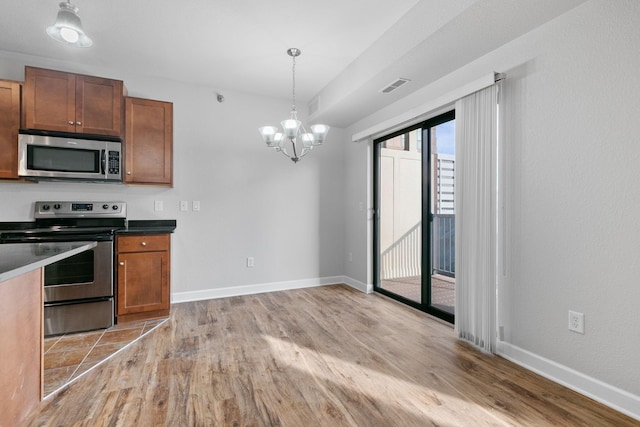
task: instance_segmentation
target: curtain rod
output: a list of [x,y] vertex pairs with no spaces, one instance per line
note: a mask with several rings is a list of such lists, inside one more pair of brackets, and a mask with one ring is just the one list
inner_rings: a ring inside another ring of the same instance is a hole
[[379,137],[399,129],[413,125],[427,119],[429,115],[439,111],[448,106],[453,104],[457,100],[494,84],[497,82],[506,78],[506,74],[494,72],[469,83],[463,85],[428,102],[399,115],[363,130],[352,135],[352,142],[359,142]]

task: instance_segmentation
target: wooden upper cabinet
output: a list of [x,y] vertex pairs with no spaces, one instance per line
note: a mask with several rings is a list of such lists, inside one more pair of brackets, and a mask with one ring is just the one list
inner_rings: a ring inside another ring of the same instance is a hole
[[124,182],[130,184],[143,184],[172,186],[173,169],[172,165],[173,143],[173,103],[130,97],[125,97],[125,175]]
[[25,66],[25,81],[23,93],[23,128],[48,131],[54,131],[122,137],[124,86],[122,81]]
[[76,122],[76,132],[92,134],[118,136],[122,136],[123,122],[123,81],[87,76],[76,76],[75,88]]
[[13,179],[18,178],[18,133],[20,122],[20,83],[12,81],[8,81],[0,80],[0,178],[5,178]]

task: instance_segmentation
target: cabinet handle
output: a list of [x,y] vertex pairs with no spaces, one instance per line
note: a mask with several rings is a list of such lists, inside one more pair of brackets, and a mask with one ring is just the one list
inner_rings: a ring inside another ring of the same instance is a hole
[[124,266],[124,262],[120,261],[122,262],[119,262],[120,267],[121,266]]
[[147,244],[147,243],[143,241],[142,243],[141,241],[141,246],[145,247]]
[[78,122],[77,120],[76,125],[81,126],[82,124],[79,120]]
[[71,120],[69,121],[68,122],[69,125],[73,125],[75,123]]
[[131,171],[127,171],[127,175],[131,175]]

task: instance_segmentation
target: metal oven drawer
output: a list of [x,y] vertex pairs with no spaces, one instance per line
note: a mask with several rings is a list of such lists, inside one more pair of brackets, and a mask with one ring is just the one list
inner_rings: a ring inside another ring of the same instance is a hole
[[104,298],[106,299],[78,302],[67,304],[45,305],[44,310],[44,336],[63,334],[71,332],[79,332],[112,327],[114,323],[113,298]]

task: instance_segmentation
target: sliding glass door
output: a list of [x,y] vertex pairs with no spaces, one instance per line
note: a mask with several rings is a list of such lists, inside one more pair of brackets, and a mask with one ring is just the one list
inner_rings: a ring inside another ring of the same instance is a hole
[[454,112],[452,111],[420,124],[375,140],[374,172],[375,176],[375,245],[374,280],[375,290],[388,296],[452,322],[455,313],[455,161]]

